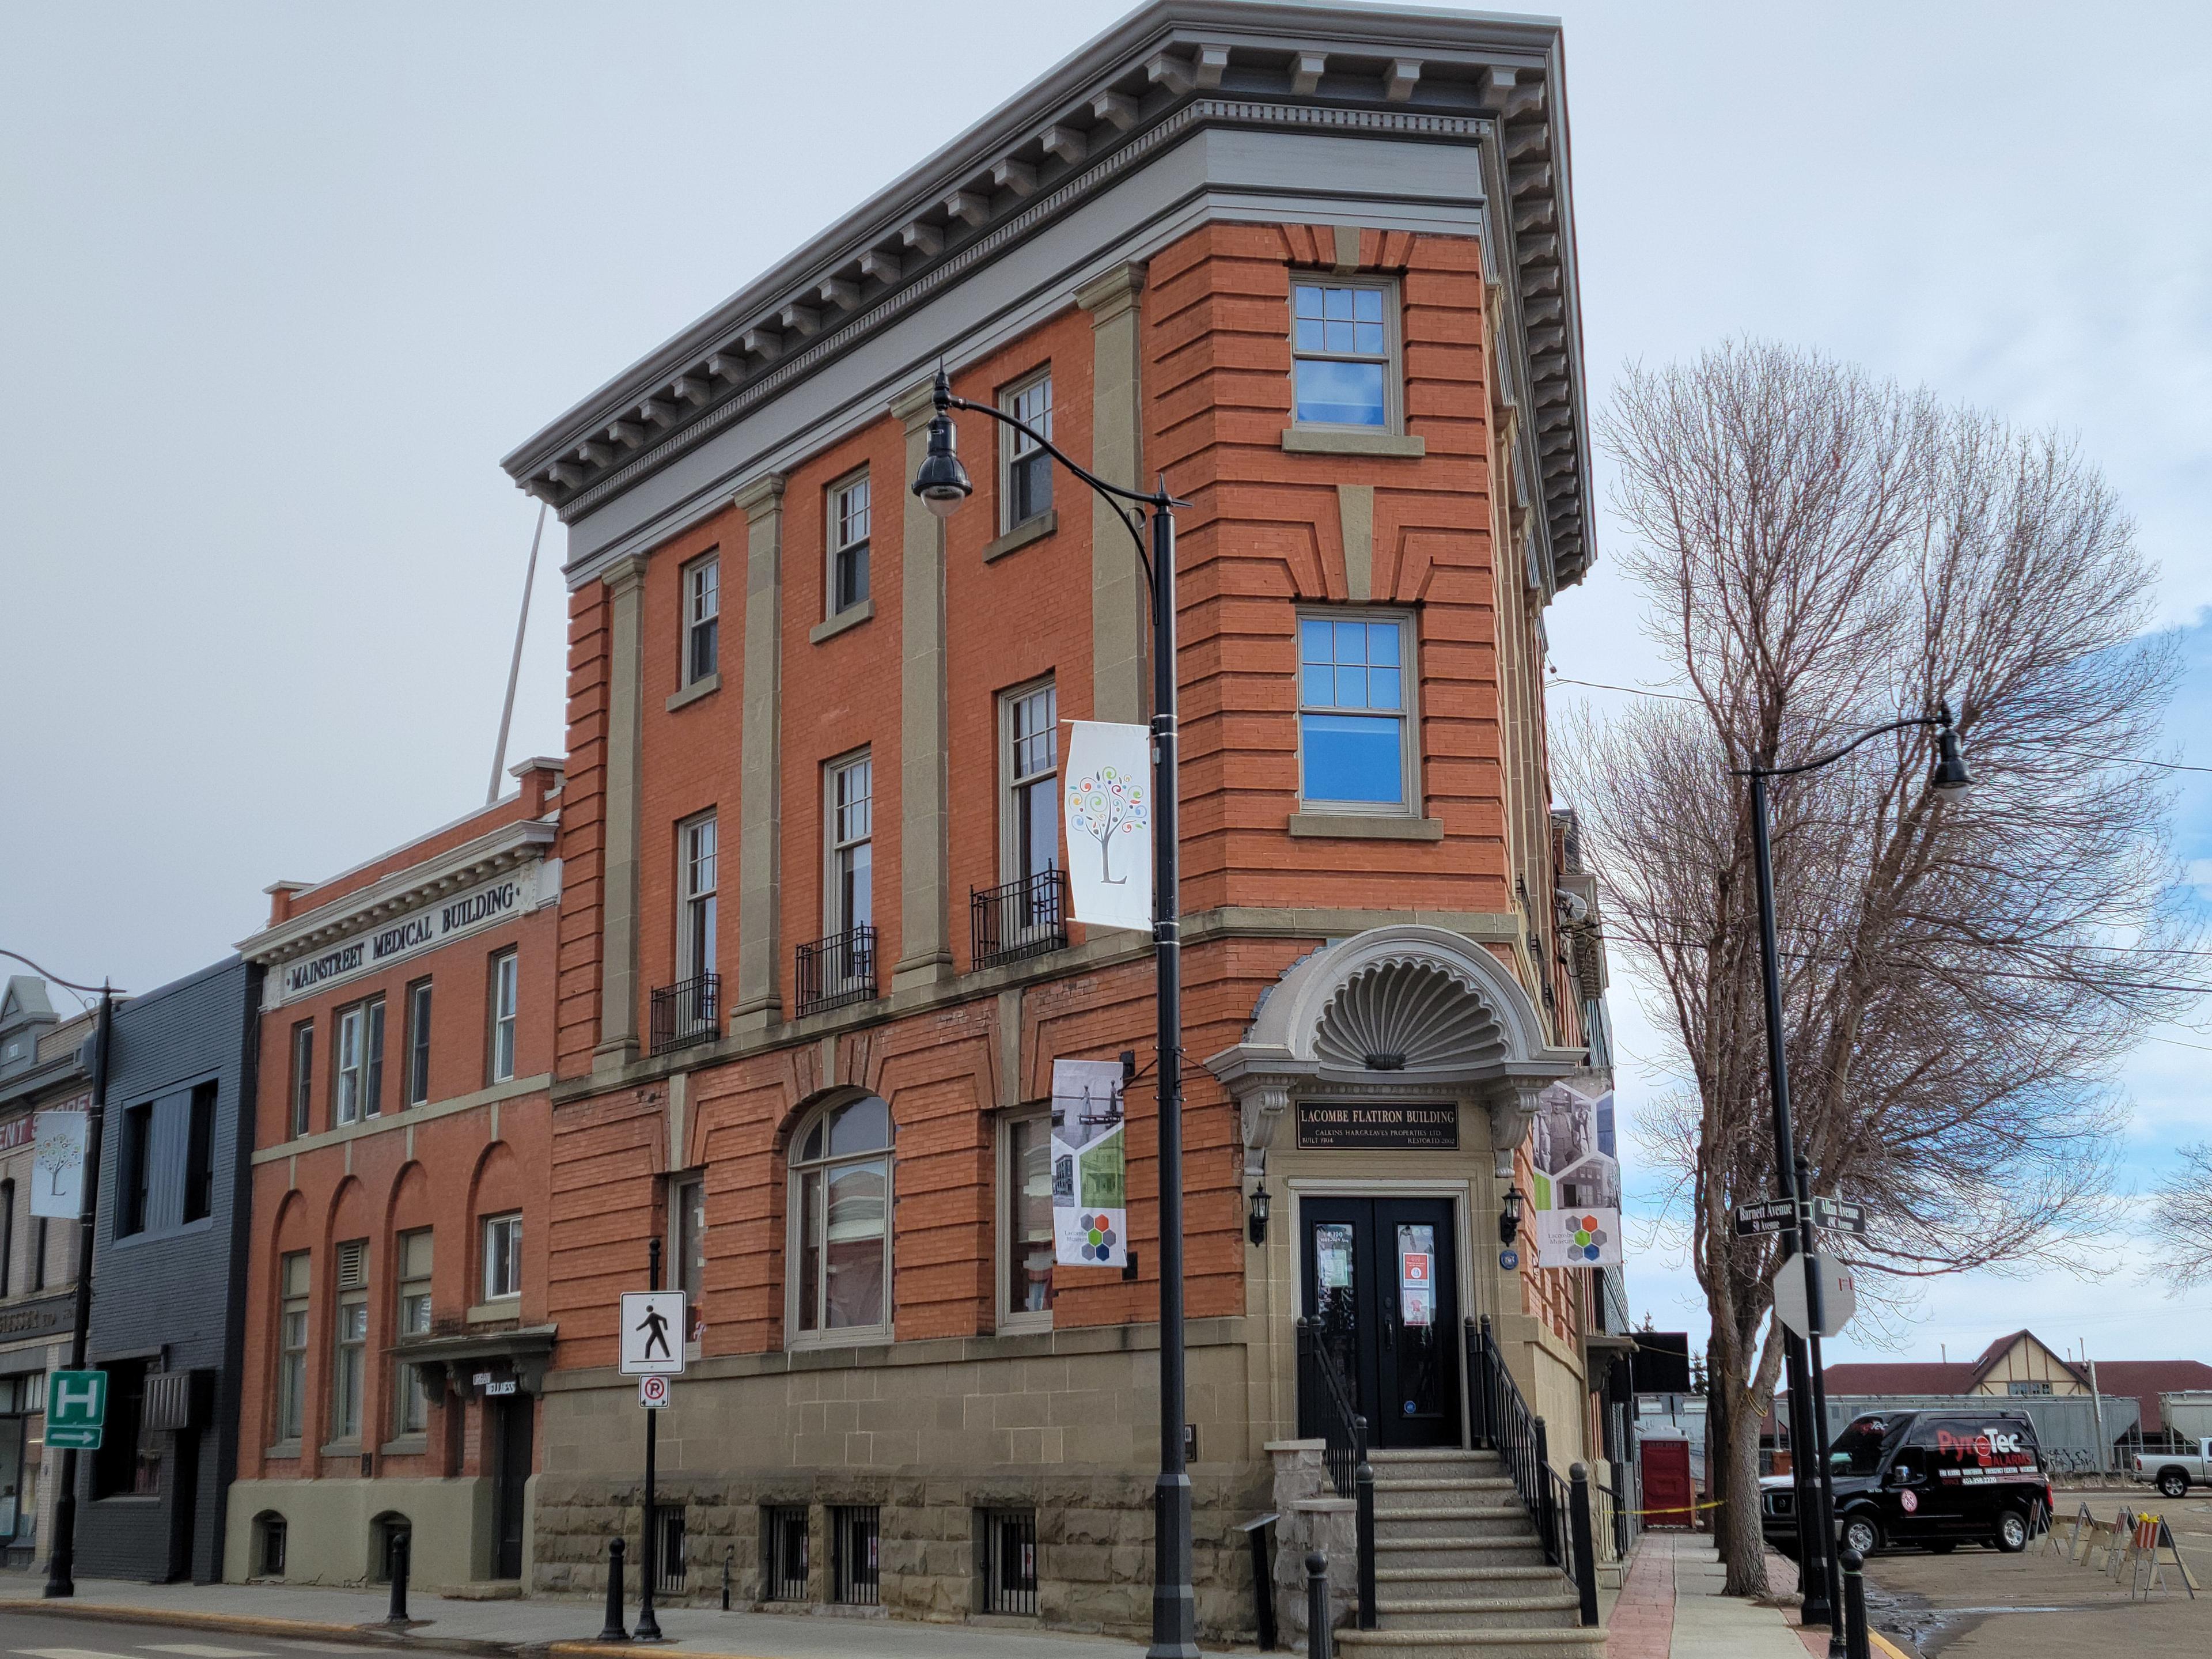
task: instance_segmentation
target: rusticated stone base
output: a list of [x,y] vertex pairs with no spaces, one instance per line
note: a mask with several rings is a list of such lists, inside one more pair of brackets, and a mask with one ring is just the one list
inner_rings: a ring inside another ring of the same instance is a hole
[[[793,1601],[763,1603],[763,1510],[769,1506],[805,1506],[809,1519],[807,1607],[826,1609],[832,1601],[830,1510],[847,1504],[878,1508],[878,1598],[883,1614],[950,1623],[983,1613],[982,1545],[985,1511],[1031,1510],[1036,1517],[1037,1620],[1046,1626],[1141,1637],[1151,1628],[1153,1481],[1138,1474],[1025,1471],[957,1476],[788,1470],[666,1476],[658,1483],[657,1503],[684,1509],[687,1564],[685,1590],[662,1599],[675,1605],[717,1605],[726,1562],[735,1607],[796,1608]],[[635,1573],[641,1530],[642,1481],[544,1474],[537,1481],[530,1586],[536,1592],[605,1593],[608,1544],[619,1529]],[[1250,1551],[1238,1526],[1266,1505],[1273,1480],[1269,1469],[1256,1467],[1194,1473],[1194,1574],[1200,1638],[1211,1643],[1249,1642],[1255,1636]]]

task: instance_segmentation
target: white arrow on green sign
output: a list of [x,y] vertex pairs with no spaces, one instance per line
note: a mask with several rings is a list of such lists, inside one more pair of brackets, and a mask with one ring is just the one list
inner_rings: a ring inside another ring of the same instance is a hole
[[94,1450],[101,1447],[109,1380],[105,1371],[95,1370],[57,1370],[50,1373],[45,1437],[46,1445],[55,1449]]

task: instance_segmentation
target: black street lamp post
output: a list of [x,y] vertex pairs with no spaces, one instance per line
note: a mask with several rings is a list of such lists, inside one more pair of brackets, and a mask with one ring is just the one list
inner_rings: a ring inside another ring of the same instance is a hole
[[1831,1659],[1843,1659],[1847,1635],[1833,1617],[1841,1573],[1835,1547],[1832,1481],[1826,1455],[1825,1395],[1818,1331],[1826,1320],[1819,1260],[1810,1232],[1810,1168],[1796,1153],[1789,1092],[1770,839],[1767,781],[1815,771],[1839,760],[1875,737],[1906,729],[1934,728],[1936,752],[1928,786],[1942,799],[1962,799],[1972,787],[1947,703],[1931,715],[1893,721],[1862,733],[1841,748],[1796,766],[1735,769],[1750,781],[1774,1144],[1782,1196],[1792,1203],[1794,1220],[1780,1235],[1785,1252],[1798,1255],[1804,1274],[1810,1342],[1789,1335],[1784,1347],[1792,1383],[1793,1476],[1797,1492],[1804,1625],[1829,1625]]
[[[973,490],[957,454],[950,410],[976,412],[1023,433],[1111,505],[1133,537],[1150,579],[1152,617],[1153,702],[1155,918],[1158,1111],[1160,1324],[1160,1469],[1156,1484],[1152,1638],[1146,1659],[1197,1659],[1192,1549],[1192,1496],[1186,1462],[1186,1360],[1184,1325],[1178,823],[1178,757],[1174,508],[1180,505],[1161,485],[1149,495],[1106,482],[1072,460],[1042,433],[995,407],[955,397],[941,368],[936,377],[926,456],[911,489],[940,520],[949,518]],[[1141,529],[1149,515],[1150,552]]]

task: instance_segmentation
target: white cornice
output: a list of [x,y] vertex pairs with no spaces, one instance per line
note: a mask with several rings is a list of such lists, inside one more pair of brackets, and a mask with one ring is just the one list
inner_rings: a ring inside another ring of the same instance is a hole
[[1555,576],[1573,581],[1588,561],[1587,438],[1560,33],[1554,21],[1432,9],[1216,0],[1158,0],[1118,23],[728,301],[537,434],[501,463],[520,486],[551,502],[571,524],[769,400],[1200,126],[1231,125],[1482,145],[1496,182],[1500,237],[1492,277],[1515,293],[1513,357],[1527,400],[1528,484]]
[[557,825],[549,818],[513,821],[448,852],[395,872],[240,941],[237,948],[247,960],[275,964],[305,953],[326,941],[507,870],[544,857],[557,838]]

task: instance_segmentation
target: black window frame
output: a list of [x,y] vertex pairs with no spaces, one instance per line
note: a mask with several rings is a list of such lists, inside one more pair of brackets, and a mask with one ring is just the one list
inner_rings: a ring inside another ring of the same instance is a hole
[[191,1091],[187,1109],[185,1168],[180,1218],[185,1224],[210,1218],[215,1182],[215,1132],[220,1091],[216,1082],[206,1081],[195,1085]]
[[151,1160],[155,1103],[150,1101],[127,1107],[122,1115],[121,1135],[118,1148],[117,1201],[113,1235],[118,1238],[136,1236],[146,1231],[151,1191]]

